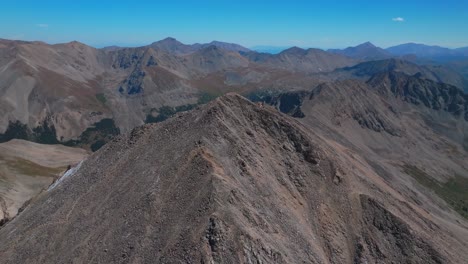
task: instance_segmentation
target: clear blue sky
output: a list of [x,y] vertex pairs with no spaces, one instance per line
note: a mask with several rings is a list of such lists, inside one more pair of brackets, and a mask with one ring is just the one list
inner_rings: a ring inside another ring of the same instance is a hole
[[206,42],[217,40],[238,43],[248,47],[259,45],[313,47],[326,48],[341,48],[369,41],[379,46],[385,47],[406,42],[414,42],[452,47],[468,46],[468,0],[380,0],[336,1],[332,0],[284,1],[277,0],[263,1],[250,0],[184,1],[167,0],[163,1],[99,1],[59,0],[53,1],[15,1],[2,1],[0,12],[0,38],[31,40],[40,40],[50,43],[66,42],[76,40],[93,46],[120,45],[134,46],[143,45],[171,36],[185,43]]

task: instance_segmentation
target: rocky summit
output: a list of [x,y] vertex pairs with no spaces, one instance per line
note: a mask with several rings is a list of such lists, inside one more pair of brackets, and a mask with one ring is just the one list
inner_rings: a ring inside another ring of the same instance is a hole
[[[191,111],[179,113],[162,123],[144,125],[116,138],[85,160],[79,169],[39,196],[20,214],[0,230],[0,247],[1,263],[464,263],[468,257],[468,223],[451,210],[435,210],[443,202],[440,198],[427,209],[420,201],[428,202],[431,196],[418,187],[403,193],[397,178],[388,178],[392,171],[383,174],[381,164],[356,147],[360,141],[349,136],[351,141],[345,142],[338,137],[321,132],[332,128],[337,123],[324,123],[318,130],[320,115],[311,120],[313,96],[303,101],[304,118],[296,119],[280,112],[274,107],[261,103],[253,103],[236,94],[228,94]],[[423,179],[425,172],[407,165],[407,173]],[[320,95],[325,98],[336,89],[322,86]],[[388,135],[399,139],[403,136]],[[358,113],[361,108],[352,108]]]

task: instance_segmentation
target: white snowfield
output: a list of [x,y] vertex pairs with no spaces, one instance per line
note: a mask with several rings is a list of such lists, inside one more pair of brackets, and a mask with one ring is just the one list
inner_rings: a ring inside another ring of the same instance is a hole
[[84,160],[82,161],[81,161],[74,167],[73,167],[64,173],[65,174],[61,177],[50,186],[47,191],[50,191],[60,184],[62,181],[69,177],[73,175],[78,171],[82,164]]

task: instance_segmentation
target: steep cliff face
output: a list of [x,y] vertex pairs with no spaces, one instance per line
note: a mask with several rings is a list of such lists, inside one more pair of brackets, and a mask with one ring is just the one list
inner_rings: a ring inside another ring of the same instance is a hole
[[261,262],[272,263],[339,263],[405,261],[432,263],[452,262],[461,263],[468,257],[463,249],[468,242],[452,234],[452,230],[423,210],[412,200],[396,191],[383,175],[352,149],[343,146],[326,135],[313,130],[267,105],[257,105],[237,95],[229,94],[193,111],[181,113],[162,123],[143,126],[133,130],[129,135],[121,136],[90,157],[74,175],[65,179],[52,190],[42,195],[20,215],[0,230],[0,240],[10,242],[0,244],[0,254],[4,263],[85,262],[132,262],[151,263],[155,262],[244,263]]

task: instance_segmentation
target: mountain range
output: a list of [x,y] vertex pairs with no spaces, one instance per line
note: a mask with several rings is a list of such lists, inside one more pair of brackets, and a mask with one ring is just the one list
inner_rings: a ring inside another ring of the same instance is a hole
[[[7,134],[2,141],[18,136],[42,142],[68,142],[71,146],[79,141],[104,141],[100,135],[91,136],[84,134],[87,129],[91,129],[101,122],[111,130],[124,132],[142,124],[162,107],[178,107],[194,105],[201,99],[240,89],[244,92],[261,87],[268,87],[273,90],[290,89],[279,85],[283,79],[294,79],[294,82],[316,83],[321,81],[321,76],[310,76],[330,72],[340,68],[354,66],[364,59],[389,58],[387,52],[368,43],[341,51],[328,52],[317,49],[290,48],[277,54],[260,53],[249,50],[239,45],[220,42],[186,45],[172,38],[167,38],[144,47],[132,48],[113,47],[96,49],[78,42],[50,45],[40,42],[29,42],[4,40],[0,41],[1,66],[2,116],[0,123],[0,133]],[[424,77],[455,85],[462,89],[467,86],[465,78],[451,66],[425,66]],[[464,69],[462,63],[458,68]]]
[[[217,41],[213,41],[209,43],[202,43],[204,44],[197,43],[189,45],[188,44],[184,44],[180,42],[174,38],[169,37],[162,40],[153,43],[149,45],[151,48],[165,51],[166,52],[173,53],[179,55],[187,54],[192,53],[198,50],[203,49],[210,46],[215,46],[222,49],[231,51],[235,51],[240,52],[238,51],[246,52],[250,51],[249,49],[237,44],[223,42]],[[109,51],[115,51],[120,49],[124,49],[124,47],[114,46],[103,47],[102,50]]]
[[144,47],[134,48],[112,48],[96,49],[78,42],[50,45],[40,42],[29,42],[0,40],[0,89],[2,96],[0,130],[4,141],[13,138],[29,139],[44,143],[68,142],[70,146],[83,142],[88,143],[105,140],[95,128],[105,128],[119,133],[128,131],[134,127],[142,124],[162,107],[189,107],[195,105],[204,98],[216,96],[225,92],[241,89],[250,90],[249,86],[268,85],[276,80],[296,75],[304,76],[309,73],[329,71],[356,63],[351,59],[318,50],[291,49],[276,55],[252,53],[237,45],[218,42],[208,44],[186,45],[169,38]]
[[[414,43],[407,43],[389,47],[384,49],[376,46],[370,42],[366,42],[355,46],[353,46],[342,49],[329,49],[326,51],[330,52],[340,54],[359,59],[365,59],[369,60],[374,59],[383,59],[393,57],[403,57],[410,58],[415,56],[421,59],[432,60],[439,62],[446,62],[452,60],[466,59],[468,55],[468,47],[456,48],[453,49],[439,46]],[[290,47],[266,46],[254,46],[252,50],[269,53],[276,54]]]
[[[382,49],[368,43],[342,50],[305,49],[293,47],[274,54],[254,51],[235,44],[219,42],[186,45],[170,37],[143,47],[109,47],[97,49],[78,42],[51,45],[41,42],[0,40],[0,142],[6,153],[0,161],[0,168],[8,172],[8,187],[0,180],[0,201],[9,201],[8,217],[0,218],[0,255],[2,263],[405,263],[465,263],[468,257],[468,99],[464,60],[461,55],[455,60],[434,60],[440,53],[406,53],[410,48]],[[40,174],[35,164],[45,160],[48,165],[39,185],[24,187]]]
[[436,60],[441,60],[441,61],[445,60],[456,59],[460,57],[468,57],[468,47],[455,49],[451,49],[438,46],[430,46],[422,44],[410,43],[406,43],[408,44],[403,44],[388,48],[387,51],[394,55],[406,55],[410,54],[415,55],[422,58],[428,58]]

